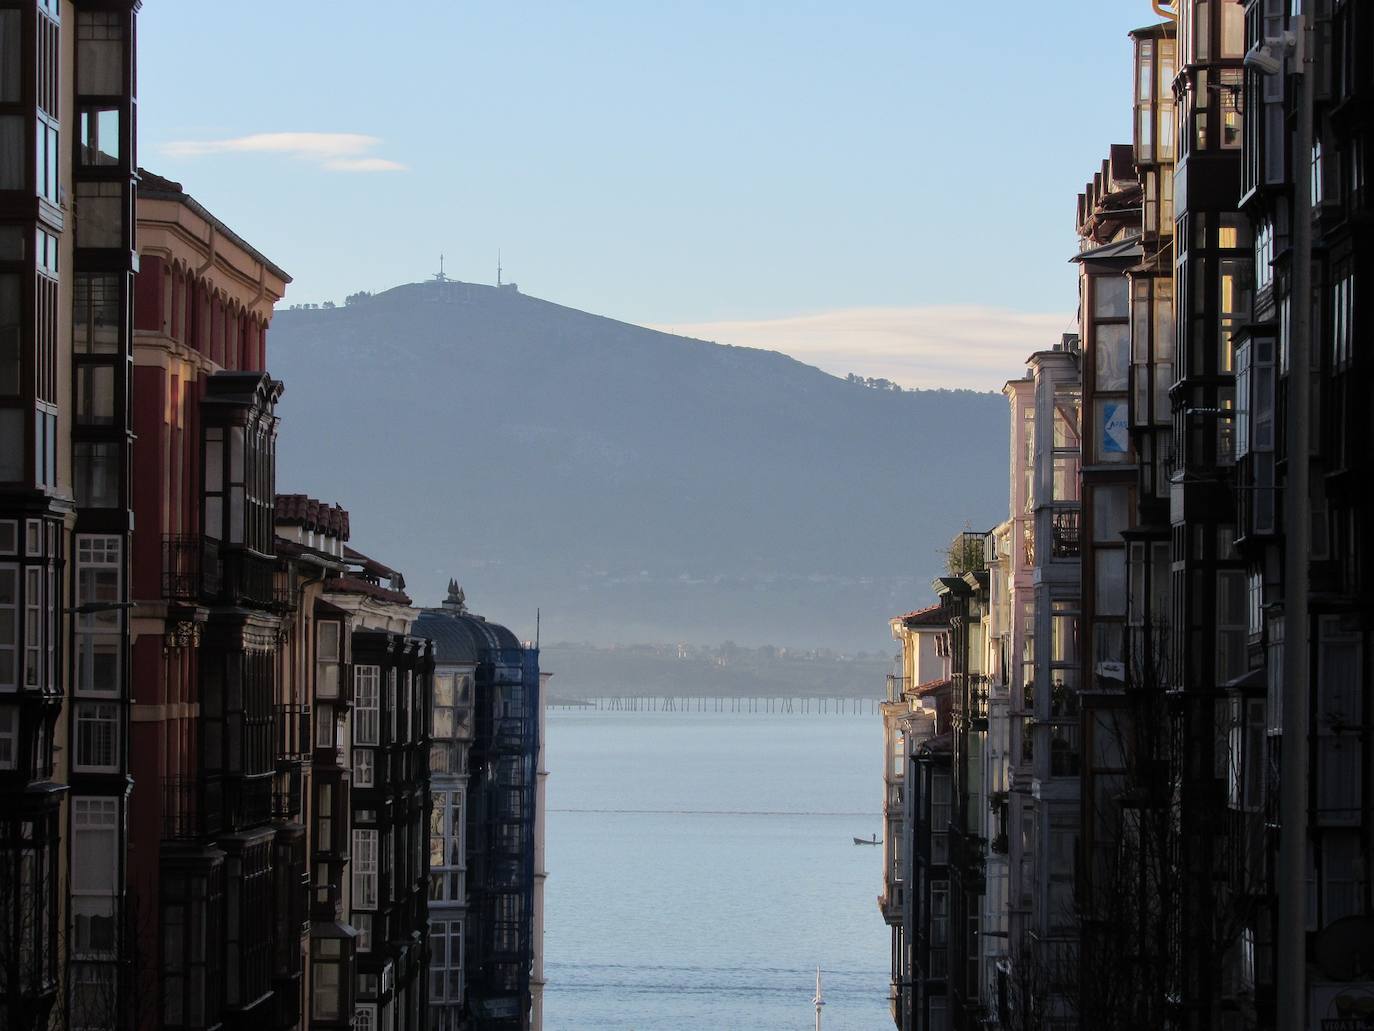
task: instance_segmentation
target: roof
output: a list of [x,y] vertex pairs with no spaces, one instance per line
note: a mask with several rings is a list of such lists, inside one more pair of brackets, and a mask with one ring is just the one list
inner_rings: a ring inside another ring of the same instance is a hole
[[441,608],[423,610],[412,626],[411,635],[428,638],[433,642],[435,662],[441,664],[477,664],[491,651],[522,648],[521,643],[509,629],[470,613]]
[[910,693],[917,697],[924,697],[938,692],[943,689],[949,688],[952,684],[951,678],[941,678],[917,685]]
[[373,575],[383,578],[404,581],[402,574],[380,562],[371,558],[347,545],[343,548],[345,559]]
[[893,618],[903,622],[907,627],[938,626],[944,626],[948,624],[948,618],[944,615],[943,608],[939,602],[921,609],[915,610]]
[[285,283],[292,282],[291,276],[256,249],[185,192],[182,184],[162,177],[143,168],[138,168],[139,182],[137,193],[140,198],[152,200],[160,199],[180,202],[212,224],[218,232],[231,240]]
[[298,525],[308,530],[325,533],[346,541],[349,537],[350,529],[349,513],[339,505],[318,501],[303,494],[277,494],[275,500],[275,523],[287,525]]
[[1108,260],[1130,260],[1138,262],[1145,256],[1138,236],[1133,236],[1117,241],[1108,243],[1082,251],[1072,257],[1069,262],[1103,261]]
[[926,740],[920,747],[917,754],[931,754],[940,755],[952,753],[953,742],[951,731],[945,731]]
[[387,588],[358,577],[345,575],[327,580],[324,586],[328,592],[357,594],[377,600],[408,606],[412,604],[411,599],[403,592]]

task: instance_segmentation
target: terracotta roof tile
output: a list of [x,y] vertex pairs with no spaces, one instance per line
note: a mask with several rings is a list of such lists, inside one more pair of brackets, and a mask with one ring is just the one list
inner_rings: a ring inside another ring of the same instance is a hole
[[411,599],[405,593],[389,589],[360,578],[349,576],[341,576],[327,581],[325,587],[329,593],[341,593],[358,594],[378,600],[407,606],[411,605]]
[[932,626],[941,626],[948,623],[948,618],[944,615],[942,606],[939,602],[924,608],[909,612],[895,618],[900,620],[909,627]]
[[349,513],[339,505],[322,502],[302,494],[277,494],[275,500],[275,522],[287,525],[299,525],[308,530],[325,533],[346,541],[349,537]]

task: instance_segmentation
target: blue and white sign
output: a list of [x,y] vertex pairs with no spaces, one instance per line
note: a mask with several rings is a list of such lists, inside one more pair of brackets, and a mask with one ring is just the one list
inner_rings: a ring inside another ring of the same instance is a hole
[[1103,404],[1102,453],[1123,454],[1129,452],[1128,418],[1128,405],[1124,402],[1107,402]]

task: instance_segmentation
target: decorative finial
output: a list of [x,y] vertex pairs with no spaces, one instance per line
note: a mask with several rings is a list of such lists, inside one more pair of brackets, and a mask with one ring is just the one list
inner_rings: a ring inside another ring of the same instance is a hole
[[460,613],[466,611],[465,600],[465,593],[456,580],[451,578],[449,582],[447,597],[443,603],[443,607]]

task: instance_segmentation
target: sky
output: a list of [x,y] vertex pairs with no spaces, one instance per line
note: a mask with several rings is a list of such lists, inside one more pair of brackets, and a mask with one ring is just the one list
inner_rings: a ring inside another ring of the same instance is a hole
[[729,343],[780,350],[839,375],[883,376],[907,386],[997,389],[1036,351],[1070,328],[1076,303],[1074,201],[1113,143],[1130,140],[1131,55],[1127,30],[1155,21],[1148,0],[979,1],[885,0],[527,0],[519,3],[419,0],[384,6],[352,0],[234,0],[231,17],[218,0],[145,0],[139,20],[139,157],[141,165],[172,179],[294,277],[284,303],[317,303],[420,280],[438,270],[469,282],[494,282],[499,252],[506,281],[537,297],[624,320]]

